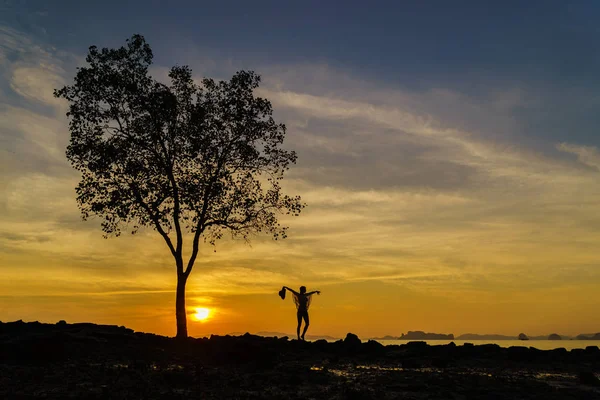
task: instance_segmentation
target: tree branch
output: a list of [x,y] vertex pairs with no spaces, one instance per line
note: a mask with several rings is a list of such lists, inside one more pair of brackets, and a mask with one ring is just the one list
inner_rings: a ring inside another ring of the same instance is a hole
[[179,219],[180,215],[180,203],[179,192],[173,172],[173,168],[174,164],[164,142],[161,134],[160,127],[156,122],[156,121],[152,113],[155,130],[155,140],[160,146],[164,156],[165,164],[164,166],[168,176],[173,192],[174,209],[173,210],[173,220],[176,232],[176,243],[175,256],[178,274],[183,273],[182,255],[183,249],[183,238],[182,231]]
[[184,273],[186,277],[190,274],[196,260],[199,249],[199,240],[206,227],[205,223],[206,219],[206,214],[208,209],[209,199],[212,194],[212,187],[217,180],[223,167],[226,162],[228,154],[235,141],[233,139],[222,153],[217,164],[217,167],[206,188],[203,197],[203,204],[200,216],[196,228],[193,240],[193,246],[191,255]]
[[[179,192],[175,178],[173,172],[172,167],[170,164],[167,171],[168,173],[169,180],[171,184],[173,192],[174,204],[174,212],[173,216],[176,233],[176,252],[179,258],[183,257],[182,256],[183,246],[183,239],[182,232],[179,219],[180,213],[180,205]],[[183,265],[177,260],[178,273],[183,273]]]
[[132,183],[130,183],[130,186],[135,195],[138,202],[143,209],[147,212],[151,219],[154,223],[157,230],[165,241],[175,259],[177,260],[177,253],[174,247],[170,238],[161,225],[159,220],[157,214],[153,212],[150,208],[144,201],[139,191],[136,186]]
[[243,219],[232,220],[230,221],[226,219],[217,220],[213,220],[206,224],[204,228],[217,225],[225,227],[234,231],[239,231],[248,227],[244,225],[254,221],[258,216],[261,212],[266,211],[270,209],[277,209],[277,207],[273,205],[262,207],[251,214],[249,214]]

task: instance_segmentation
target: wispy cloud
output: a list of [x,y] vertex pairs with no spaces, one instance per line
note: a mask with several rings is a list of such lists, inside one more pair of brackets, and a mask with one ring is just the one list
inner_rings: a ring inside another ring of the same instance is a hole
[[579,162],[580,162],[599,171],[600,171],[600,153],[595,146],[584,146],[566,143],[561,143],[556,146],[558,150],[576,155]]
[[[476,294],[487,301],[521,292],[568,290],[576,284],[599,286],[597,243],[600,239],[600,218],[596,217],[600,196],[600,157],[596,147],[566,143],[544,143],[555,151],[515,141],[513,110],[533,102],[540,107],[541,97],[522,88],[497,88],[483,101],[438,86],[419,91],[389,87],[319,63],[281,66],[254,66],[265,75],[260,94],[273,102],[277,118],[289,126],[287,146],[298,151],[299,161],[284,184],[290,191],[302,194],[309,206],[300,218],[282,219],[291,226],[289,239],[279,243],[258,236],[250,247],[227,238],[213,249],[205,246],[189,283],[190,294],[207,297],[268,294],[282,284],[308,282],[325,286],[385,283],[417,293],[467,301]],[[0,288],[13,296],[25,296],[34,290],[49,296],[58,294],[120,296],[128,293],[147,302],[148,296],[166,296],[174,286],[175,276],[166,247],[152,230],[113,240],[102,240],[96,221],[81,222],[72,191],[78,179],[63,157],[68,138],[65,105],[52,98],[51,90],[70,80],[71,67],[64,66],[82,57],[42,46],[21,33],[3,28],[6,38],[0,47],[1,72],[7,83],[0,93],[0,138],[2,145],[0,196],[0,273],[5,283]],[[237,62],[215,59],[197,61],[201,71],[235,71]],[[156,76],[164,75],[165,65],[154,68]],[[575,154],[577,160],[568,159],[563,153]]]

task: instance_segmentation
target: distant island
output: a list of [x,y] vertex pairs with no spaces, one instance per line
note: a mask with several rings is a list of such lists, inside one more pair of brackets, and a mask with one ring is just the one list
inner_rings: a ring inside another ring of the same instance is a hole
[[373,340],[453,340],[455,339],[453,334],[427,333],[423,331],[409,331],[405,334],[403,333],[398,337],[387,335],[383,337],[379,337],[371,338]]
[[462,334],[456,337],[452,334],[426,333],[422,331],[410,331],[400,336],[387,335],[379,337],[371,337],[370,340],[455,340],[466,341],[475,340],[488,341],[511,340],[600,340],[600,333],[593,333],[581,334],[574,337],[567,335],[561,335],[554,333],[547,335],[543,335],[529,336],[523,333],[515,336],[498,334],[480,334],[470,333]]
[[[432,333],[421,331],[409,331],[406,333],[402,333],[401,336],[388,335],[377,337],[371,337],[368,339],[379,341],[404,340],[454,340],[467,341],[476,340],[487,341],[510,340],[600,340],[600,333],[590,333],[580,334],[576,336],[560,335],[556,333],[545,335],[529,336],[523,333],[514,336],[497,334],[480,334],[470,333],[462,334],[456,337],[452,334]],[[258,336],[269,337],[284,337],[295,338],[294,334],[272,331],[260,331],[253,334]],[[325,335],[307,335],[306,338],[313,341],[323,339],[329,341],[335,341],[341,338]],[[240,336],[246,332],[233,332],[229,335],[236,336]]]
[[515,336],[511,336],[496,334],[480,334],[466,333],[468,334],[463,334],[457,337],[458,340],[487,340],[491,341],[498,340],[515,340],[518,338]]
[[376,341],[383,340],[397,340],[400,338],[395,336],[385,335],[387,336],[379,337],[373,337],[369,339],[372,340],[378,340]]
[[576,339],[579,340],[600,340],[600,333],[596,333],[594,334],[582,334],[577,336]]
[[402,334],[399,340],[454,340],[454,335],[452,334],[427,333],[422,331],[408,331],[407,334]]
[[[297,336],[294,334],[284,333],[280,332],[270,331],[260,331],[253,334],[255,335],[265,337],[276,337],[281,338],[286,337],[290,338],[294,338]],[[323,339],[329,341],[335,341],[341,339],[336,337],[325,335],[313,335],[307,334],[305,339],[312,340],[319,340]],[[246,332],[233,332],[228,335],[235,336],[241,336]]]
[[562,337],[559,335],[555,333],[549,335],[547,340],[562,340]]

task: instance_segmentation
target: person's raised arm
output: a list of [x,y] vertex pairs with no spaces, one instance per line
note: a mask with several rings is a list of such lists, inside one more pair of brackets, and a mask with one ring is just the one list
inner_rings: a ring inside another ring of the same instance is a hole
[[314,291],[306,293],[306,295],[310,295],[315,294],[315,293],[320,295],[320,291],[316,290],[318,291]]
[[286,286],[284,286],[284,288],[292,292],[293,294],[298,295],[299,295],[299,293],[290,288]]

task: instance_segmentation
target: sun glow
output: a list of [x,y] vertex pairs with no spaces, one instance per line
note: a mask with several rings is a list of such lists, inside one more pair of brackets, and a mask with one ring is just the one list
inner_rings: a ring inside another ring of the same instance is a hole
[[194,314],[194,318],[198,321],[204,321],[208,318],[210,314],[210,310],[207,308],[196,308],[196,313]]

